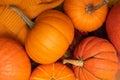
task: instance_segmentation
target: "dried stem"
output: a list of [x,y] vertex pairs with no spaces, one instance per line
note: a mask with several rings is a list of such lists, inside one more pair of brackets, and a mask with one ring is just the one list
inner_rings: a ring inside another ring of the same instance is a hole
[[103,2],[95,6],[92,4],[88,4],[86,7],[86,12],[90,14],[99,9],[103,6],[107,4],[108,4],[109,0],[103,0]]
[[82,60],[74,60],[68,59],[64,59],[63,62],[63,64],[69,63],[76,66],[83,67],[84,63],[84,61]]
[[35,24],[36,23],[32,22],[32,20],[31,20],[18,8],[14,6],[9,6],[10,9],[16,11],[20,16],[26,23],[29,27],[31,30],[34,26]]

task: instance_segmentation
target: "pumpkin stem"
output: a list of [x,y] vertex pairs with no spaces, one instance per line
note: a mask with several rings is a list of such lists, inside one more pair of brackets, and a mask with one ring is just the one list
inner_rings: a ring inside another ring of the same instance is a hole
[[63,60],[63,64],[69,63],[76,66],[83,67],[84,63],[84,61],[82,59],[78,60],[65,59]]
[[31,29],[34,27],[35,23],[31,20],[18,8],[14,6],[9,6],[10,9],[16,11],[20,16],[26,23],[29,27]]
[[86,7],[86,11],[88,14],[92,14],[92,13],[100,8],[105,5],[108,4],[109,0],[102,0],[104,1],[99,4],[95,6],[92,4],[88,4]]
[[53,78],[51,78],[51,80],[56,80]]

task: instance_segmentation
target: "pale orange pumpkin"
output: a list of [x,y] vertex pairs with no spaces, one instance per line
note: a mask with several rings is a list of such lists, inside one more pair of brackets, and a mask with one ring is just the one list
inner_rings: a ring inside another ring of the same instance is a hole
[[22,11],[14,6],[11,6],[11,10],[12,9],[18,12],[20,15],[29,26],[32,30],[28,33],[25,44],[25,47],[28,54],[31,58],[32,59],[36,62],[43,64],[47,64],[52,63],[56,61],[65,54],[66,51],[72,42],[74,35],[74,27],[71,21],[68,16],[67,16],[63,13],[57,10],[46,10],[46,11],[42,13],[36,18],[35,23],[31,22],[23,13]]
[[26,51],[25,50],[20,43],[10,38],[2,37],[0,37],[0,80],[29,80],[29,79],[31,72],[31,66],[29,58],[27,55]]
[[64,11],[71,19],[75,26],[75,28],[82,32],[91,32],[96,30],[102,26],[105,21],[107,14],[108,10],[108,6],[106,4],[108,0],[66,0],[64,1],[64,5],[63,8],[64,6]]
[[42,12],[46,10],[54,8],[61,4],[64,0],[0,0],[2,3],[3,1],[3,4],[15,6],[23,11],[24,14],[28,16],[26,17],[29,17],[31,19],[35,18]]
[[30,77],[30,80],[76,80],[75,77],[75,76],[72,70],[67,66],[59,62],[55,63],[47,64],[40,65],[36,68],[34,69]]
[[62,57],[68,48],[69,46],[72,42],[74,35],[74,28],[72,23],[70,19],[65,15],[61,12],[56,10],[48,10],[40,14],[37,18],[35,22],[35,25],[32,30],[28,33],[26,40],[25,47],[29,56],[35,61],[39,63],[44,64],[52,63],[56,61],[61,57]]
[[117,53],[114,47],[108,40],[101,38],[93,36],[89,37],[88,37],[81,41],[80,43],[76,48],[74,52],[74,60],[68,60],[70,59],[66,60],[66,59],[62,62],[66,63],[70,63],[73,64],[74,73],[75,73],[77,79],[78,77],[78,80],[114,80],[115,77],[117,73],[118,69],[119,62],[118,61]]
[[9,6],[3,5],[1,5],[0,8],[0,36],[7,36],[12,37],[17,40],[19,40],[24,46],[24,42],[28,31],[29,30],[26,24],[18,14],[18,13],[10,9]]

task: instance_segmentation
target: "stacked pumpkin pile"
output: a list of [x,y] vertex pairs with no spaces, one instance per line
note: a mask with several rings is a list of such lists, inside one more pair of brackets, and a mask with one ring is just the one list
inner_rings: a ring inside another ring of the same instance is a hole
[[[119,71],[120,66],[119,64],[120,36],[120,30],[119,32],[120,24],[120,4],[119,0],[79,0],[1,0],[0,3],[0,47],[1,45],[0,52],[0,80],[119,80],[120,76]],[[101,34],[98,34],[98,30],[99,32]],[[114,1],[114,5],[112,4]]]

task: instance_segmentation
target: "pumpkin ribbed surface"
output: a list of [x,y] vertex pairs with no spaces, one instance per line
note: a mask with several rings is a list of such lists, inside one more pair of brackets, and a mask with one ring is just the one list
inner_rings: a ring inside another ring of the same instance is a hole
[[1,35],[8,33],[7,35],[9,35],[18,40],[23,44],[24,44],[25,38],[28,31],[27,25],[26,24],[22,19],[17,13],[17,12],[14,11],[8,8],[10,7],[7,6],[0,6],[0,13],[1,11],[0,16],[0,23],[2,28],[0,28],[0,30],[3,32],[0,32],[0,36]]
[[7,5],[11,5],[15,6],[23,11],[24,14],[28,16],[27,17],[31,18],[29,19],[34,19],[35,18],[41,13],[46,10],[54,8],[62,3],[64,0],[1,0],[2,4],[5,5],[6,4]]
[[35,22],[36,23],[34,27],[31,31],[27,37],[26,43],[25,45],[28,55],[30,55],[31,58],[37,62],[44,64],[55,62],[57,60],[61,57],[62,57],[65,52],[68,48],[69,46],[72,42],[74,35],[74,29],[73,25],[71,21],[67,16],[60,12],[55,10],[50,10],[46,11],[39,15]]
[[83,62],[83,66],[81,67],[75,65],[74,68],[74,69],[76,76],[77,78],[78,76],[79,80],[112,80],[114,79],[116,74],[118,70],[118,60],[115,48],[113,47],[111,43],[108,43],[110,42],[106,40],[101,38],[95,37],[89,37],[85,39],[79,44],[79,45],[76,49],[74,53],[75,60],[76,59],[81,60],[82,58]]
[[34,69],[31,75],[30,80],[75,80],[75,78],[74,74],[70,68],[65,65],[61,63],[57,62],[58,63],[47,64],[43,65],[39,65],[35,70]]
[[30,61],[23,47],[17,42],[16,41],[9,38],[0,38],[0,47],[1,45],[0,52],[0,80],[29,80],[29,78],[31,71],[31,66]]
[[67,13],[68,16],[70,17],[74,24],[76,29],[80,30],[78,31],[90,32],[95,30],[99,28],[103,25],[104,21],[105,21],[108,10],[107,5],[104,6],[93,12],[90,12],[92,11],[87,9],[89,9],[88,5],[96,6],[96,5],[100,4],[103,0],[65,0],[64,3],[64,12]]

